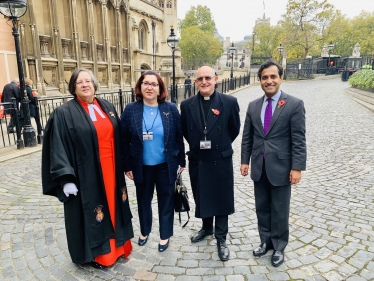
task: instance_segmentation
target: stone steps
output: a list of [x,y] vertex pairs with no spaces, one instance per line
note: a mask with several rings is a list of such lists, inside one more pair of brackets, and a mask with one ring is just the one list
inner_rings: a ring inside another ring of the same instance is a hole
[[365,107],[374,112],[374,93],[367,91],[362,90],[354,88],[351,88],[346,91],[352,96],[352,98],[353,100]]

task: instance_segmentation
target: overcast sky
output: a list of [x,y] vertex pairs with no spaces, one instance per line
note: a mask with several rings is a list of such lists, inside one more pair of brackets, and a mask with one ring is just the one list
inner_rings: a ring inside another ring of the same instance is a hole
[[[262,18],[264,11],[267,18],[270,17],[271,25],[275,25],[281,19],[281,15],[285,13],[288,0],[230,0],[226,1],[210,0],[178,0],[177,7],[178,19],[183,19],[187,11],[193,6],[201,5],[206,6],[210,9],[217,27],[219,34],[225,38],[230,37],[232,41],[239,41],[243,39],[245,35],[250,35],[254,26],[256,18]],[[370,12],[374,12],[374,0],[328,0],[329,3],[334,5],[336,9],[341,11],[350,18],[357,16],[363,10]]]

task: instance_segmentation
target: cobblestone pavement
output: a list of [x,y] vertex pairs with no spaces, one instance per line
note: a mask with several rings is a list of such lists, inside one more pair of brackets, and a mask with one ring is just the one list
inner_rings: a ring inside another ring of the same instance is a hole
[[[181,229],[176,218],[174,232],[169,249],[161,254],[157,251],[158,237],[157,208],[154,204],[154,227],[146,246],[140,248],[136,243],[139,233],[134,186],[128,180],[135,233],[133,241],[134,249],[128,260],[122,258],[113,266],[102,271],[86,266],[77,266],[71,262],[67,249],[62,206],[55,198],[41,195],[40,164],[40,152],[3,162],[0,171],[1,187],[0,218],[0,280],[198,280],[224,280],[231,281],[254,280],[347,280],[351,281],[374,280],[374,161],[374,114],[356,103],[344,90],[349,86],[338,79],[329,80],[286,82],[281,86],[283,90],[304,100],[307,113],[308,164],[301,183],[293,187],[290,222],[290,242],[286,250],[286,262],[276,269],[270,263],[271,252],[260,258],[253,257],[252,250],[259,242],[254,204],[253,185],[250,179],[239,176],[241,134],[236,141],[234,160],[236,199],[236,213],[230,216],[228,241],[231,254],[230,261],[221,262],[217,256],[216,243],[213,237],[195,244],[190,243],[189,235],[200,228],[200,220],[193,218],[185,229]],[[260,86],[254,86],[235,93],[240,103],[243,121],[248,102],[262,95]],[[189,188],[188,175],[184,173],[186,183]]]

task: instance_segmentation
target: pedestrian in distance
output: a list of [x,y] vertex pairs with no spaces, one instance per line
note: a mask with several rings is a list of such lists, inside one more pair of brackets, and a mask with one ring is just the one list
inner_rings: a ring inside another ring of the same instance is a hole
[[43,194],[57,197],[64,204],[65,224],[68,248],[72,261],[77,264],[90,264],[96,268],[102,268],[113,265],[120,257],[128,257],[132,249],[131,238],[133,238],[132,217],[125,180],[120,138],[119,119],[115,107],[110,102],[94,96],[99,86],[97,79],[91,71],[83,67],[74,71],[69,82],[69,91],[75,98],[56,108],[52,113],[45,128],[42,152],[42,182]]
[[154,71],[147,71],[142,74],[137,82],[135,87],[136,101],[127,105],[121,117],[121,123],[122,145],[124,149],[125,171],[128,178],[135,182],[140,228],[140,233],[138,241],[138,246],[144,246],[147,242],[152,229],[152,208],[151,204],[155,187],[157,192],[159,219],[159,229],[160,241],[157,249],[162,253],[168,248],[173,231],[174,211],[174,198],[175,182],[177,178],[177,171],[182,172],[185,166],[185,152],[179,111],[174,103],[165,101],[168,95],[167,89],[160,75]]
[[186,153],[188,157],[188,167],[195,204],[195,216],[202,219],[202,228],[191,236],[191,242],[195,243],[201,241],[214,232],[217,242],[218,256],[223,261],[228,260],[230,252],[226,242],[228,231],[228,216],[234,213],[234,181],[232,156],[234,152],[231,144],[239,134],[240,126],[239,106],[236,97],[219,93],[215,88],[218,78],[212,68],[208,66],[203,66],[198,69],[195,81],[199,91],[197,95],[181,102],[181,114],[183,133],[190,150]]
[[[16,98],[16,103],[20,102],[21,98],[21,96],[20,83],[18,78],[14,78],[12,82],[5,85],[3,89],[1,102],[12,102],[12,98]],[[19,114],[13,109],[13,105],[4,105],[4,114],[10,114],[11,117],[8,125],[7,128],[8,133],[14,133],[15,121],[15,114]]]
[[[36,108],[35,110],[36,105],[36,101],[34,95],[33,97],[32,88],[33,82],[31,79],[27,78],[25,78],[25,87],[27,96],[29,103],[29,109],[30,119],[31,117],[35,118],[36,114]],[[23,103],[21,103],[20,112],[20,127],[23,128],[24,124],[24,120]]]
[[284,252],[289,240],[289,218],[291,191],[291,185],[298,184],[301,179],[301,171],[306,169],[306,160],[307,156],[305,130],[305,111],[303,101],[280,90],[280,86],[282,82],[283,68],[276,61],[270,60],[259,67],[258,76],[265,95],[249,103],[243,130],[241,149],[241,164],[240,171],[243,176],[247,176],[249,171],[249,162],[251,162],[251,178],[254,182],[254,192],[259,234],[261,242],[260,246],[254,249],[253,256],[264,256],[270,249],[274,249],[271,259],[272,266],[278,267],[284,262]]
[[191,97],[191,87],[192,81],[189,75],[185,80],[184,83],[185,88],[184,99],[188,98],[186,97]]

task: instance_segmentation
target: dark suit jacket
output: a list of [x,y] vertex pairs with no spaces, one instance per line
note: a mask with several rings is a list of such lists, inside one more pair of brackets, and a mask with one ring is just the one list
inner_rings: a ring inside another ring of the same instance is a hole
[[192,80],[190,78],[186,78],[184,84],[185,84],[185,88],[187,89],[191,88],[191,86]]
[[[143,147],[142,123],[143,117],[143,102],[139,101],[127,105],[121,117],[121,126],[122,144],[124,148],[125,172],[132,171],[136,183],[143,183],[143,163],[142,165]],[[164,141],[166,160],[168,167],[170,184],[176,181],[178,165],[185,168],[185,155],[183,138],[180,115],[175,104],[168,102],[158,104],[164,130]]]
[[201,95],[199,94],[181,102],[181,113],[183,133],[185,138],[189,144],[190,149],[187,153],[189,161],[189,171],[192,189],[196,206],[195,217],[204,218],[220,215],[228,215],[234,213],[234,204],[233,169],[232,156],[234,152],[232,147],[232,143],[239,133],[240,125],[239,107],[236,98],[231,96],[215,92],[211,104],[211,109],[216,109],[220,112],[217,116],[211,112],[207,125],[207,140],[211,140],[211,149],[207,150],[200,149],[200,141],[204,139],[201,113],[199,100]]
[[[12,102],[12,100],[11,100],[13,97],[17,99],[18,103],[20,101],[20,97],[21,93],[16,83],[12,82],[7,84],[6,84],[3,89],[2,95],[1,102]],[[4,109],[12,108],[12,105],[6,105],[5,104]]]
[[306,131],[305,120],[305,111],[303,101],[285,93],[282,91],[279,101],[284,100],[285,104],[281,107],[277,106],[274,111],[270,126],[267,134],[265,136],[261,119],[261,110],[264,98],[263,96],[249,103],[244,126],[242,140],[241,163],[248,164],[251,158],[251,177],[253,181],[258,181],[261,177],[263,162],[263,152],[266,151],[265,166],[267,176],[271,184],[275,186],[281,186],[289,184],[289,174],[291,169],[300,170],[305,170],[307,157],[305,131]]

